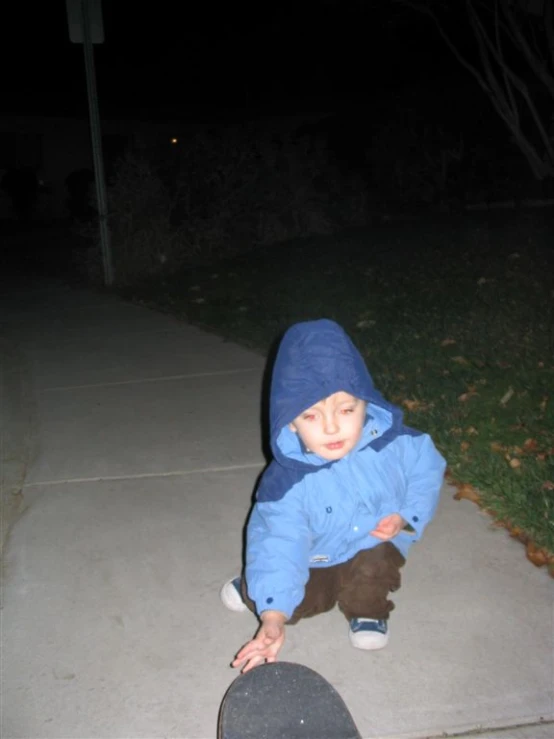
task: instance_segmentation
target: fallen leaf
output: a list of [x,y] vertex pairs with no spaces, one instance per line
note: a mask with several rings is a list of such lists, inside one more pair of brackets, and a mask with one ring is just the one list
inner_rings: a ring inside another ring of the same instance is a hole
[[466,429],[466,433],[469,435],[478,435],[479,433],[477,429],[473,426],[471,426]]
[[523,444],[523,447],[526,452],[531,452],[535,451],[538,447],[538,443],[535,439],[531,438],[527,438]]
[[462,452],[466,452],[470,447],[470,443],[466,441],[462,441],[460,444],[460,448]]
[[548,480],[542,484],[541,489],[542,490],[554,491],[554,482],[549,480]]
[[426,410],[428,407],[428,405],[420,400],[404,399],[401,404],[408,410],[413,412]]
[[545,550],[538,547],[533,543],[529,542],[526,547],[526,553],[527,557],[535,566],[540,567],[545,565],[549,562],[549,558]]
[[462,365],[468,365],[469,363],[467,359],[462,356],[454,356],[456,357],[451,357],[451,361],[455,362]]
[[546,406],[548,402],[548,396],[544,396],[539,406],[540,410],[544,413],[546,409]]
[[441,342],[441,346],[448,346],[456,343],[456,340],[455,340],[451,338],[446,338]]
[[458,500],[465,499],[469,500],[472,502],[477,503],[480,501],[480,497],[477,491],[470,483],[464,483],[459,486],[457,491],[454,496],[454,499]]
[[364,319],[360,321],[355,325],[359,328],[368,328],[373,326],[376,324],[376,320]]
[[501,399],[500,402],[501,405],[505,406],[509,401],[514,394],[514,390],[511,386]]
[[477,395],[477,393],[473,391],[474,392],[470,391],[471,392],[464,393],[459,396],[458,399],[461,402],[466,402],[471,398]]
[[516,469],[520,467],[521,466],[521,462],[517,457],[516,459],[515,457],[510,459],[509,464],[512,469]]
[[497,442],[491,442],[491,451],[498,453],[501,453],[505,451],[505,448],[501,443]]

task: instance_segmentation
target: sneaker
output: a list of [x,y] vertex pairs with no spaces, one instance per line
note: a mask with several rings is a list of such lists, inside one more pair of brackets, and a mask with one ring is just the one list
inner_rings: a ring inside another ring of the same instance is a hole
[[220,592],[220,599],[227,609],[236,612],[242,612],[248,609],[242,598],[241,591],[241,577],[236,577],[225,583]]
[[350,620],[349,639],[352,646],[359,649],[370,650],[376,650],[384,648],[387,645],[389,636],[387,620],[380,619],[358,618],[354,618]]

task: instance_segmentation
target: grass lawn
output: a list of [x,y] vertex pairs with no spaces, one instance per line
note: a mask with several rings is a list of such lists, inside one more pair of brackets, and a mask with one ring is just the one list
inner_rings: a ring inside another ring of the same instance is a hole
[[526,543],[528,556],[538,564],[549,561],[552,575],[554,566],[554,213],[501,213],[465,216],[424,223],[391,224],[332,237],[316,237],[251,251],[235,259],[197,268],[128,290],[123,294],[171,313],[266,354],[284,329],[296,321],[324,317],[334,319],[344,327],[364,355],[377,387],[392,401],[404,407],[407,423],[430,433],[448,462],[450,478],[461,484],[460,495],[473,498]]

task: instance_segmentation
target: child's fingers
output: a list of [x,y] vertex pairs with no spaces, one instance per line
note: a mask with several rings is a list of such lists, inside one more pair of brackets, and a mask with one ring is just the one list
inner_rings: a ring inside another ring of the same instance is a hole
[[255,654],[261,651],[264,647],[257,641],[253,640],[247,644],[237,653],[236,658],[240,660],[246,659]]
[[243,665],[241,672],[245,672],[266,661],[275,661],[284,639],[284,629],[281,627],[272,627],[265,629],[262,627],[254,639],[249,642],[241,648],[230,665],[235,668],[239,667]]
[[251,663],[263,662],[265,658],[261,653],[255,651],[243,654],[239,653],[236,657],[231,664],[234,667],[238,667],[242,665]]
[[250,650],[245,650],[243,649],[236,654],[235,658],[231,663],[233,667],[237,667],[242,664],[246,662],[253,657],[256,656],[257,652]]
[[369,531],[370,535],[382,540],[385,540],[389,538],[389,535],[380,530],[377,529],[370,532]]
[[265,659],[259,655],[256,655],[247,660],[234,660],[231,667],[237,668],[241,668],[241,673],[245,673],[257,666],[264,663]]
[[231,664],[232,667],[237,668],[242,666],[241,672],[246,672],[258,665],[262,664],[266,661],[275,661],[275,655],[273,655],[269,649],[252,648],[254,649],[241,650]]
[[235,661],[243,661],[259,655],[265,658],[265,654],[268,649],[270,649],[274,642],[274,640],[269,641],[268,643],[264,643],[265,640],[261,640],[258,637],[247,644],[237,653]]

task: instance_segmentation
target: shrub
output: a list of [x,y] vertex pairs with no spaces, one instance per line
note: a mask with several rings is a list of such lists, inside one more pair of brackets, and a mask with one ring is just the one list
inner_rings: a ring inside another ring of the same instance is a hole
[[[277,135],[249,125],[201,130],[192,136],[180,147],[162,150],[154,148],[128,154],[118,164],[108,190],[112,254],[116,279],[119,284],[133,284],[145,278],[174,272],[185,265],[206,261],[217,255],[227,255],[293,238],[317,233],[324,234],[349,226],[365,224],[366,196],[363,186],[353,178],[342,176],[332,162],[325,147],[286,130]],[[95,245],[90,254],[99,266],[99,246]]]

